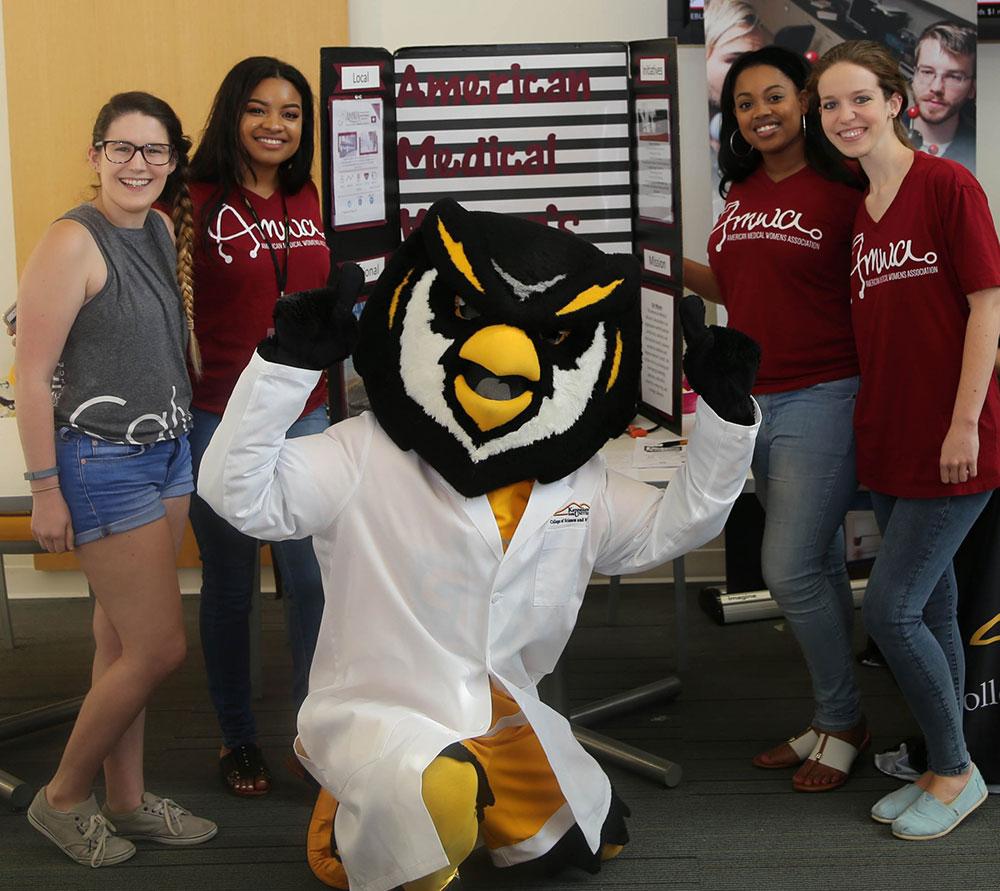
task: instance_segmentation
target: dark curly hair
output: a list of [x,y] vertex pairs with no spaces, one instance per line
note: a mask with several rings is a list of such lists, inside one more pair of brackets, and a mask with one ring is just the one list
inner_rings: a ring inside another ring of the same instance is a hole
[[[718,164],[720,175],[719,192],[724,199],[731,185],[745,180],[758,168],[762,160],[760,152],[750,148],[740,134],[735,113],[735,83],[741,73],[755,67],[766,66],[775,68],[787,77],[799,91],[805,90],[810,74],[809,65],[801,55],[787,49],[773,44],[744,54],[735,61],[727,73],[720,95],[721,125],[720,130]],[[828,141],[822,129],[815,101],[811,101],[806,113],[805,152],[807,163],[825,178],[859,187],[863,184],[859,175],[850,169]],[[744,145],[744,152],[733,151],[733,143]]]

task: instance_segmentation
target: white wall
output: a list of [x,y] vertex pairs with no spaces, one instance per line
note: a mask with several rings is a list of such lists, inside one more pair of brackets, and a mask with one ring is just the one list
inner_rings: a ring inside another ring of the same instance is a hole
[[989,196],[995,222],[1000,226],[1000,43],[981,44],[978,55],[977,96],[977,176]]

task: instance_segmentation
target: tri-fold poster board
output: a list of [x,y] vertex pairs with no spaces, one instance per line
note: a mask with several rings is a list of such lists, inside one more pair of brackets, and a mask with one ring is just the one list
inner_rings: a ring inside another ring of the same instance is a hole
[[[385,267],[386,260],[438,198],[452,197],[468,209],[510,213],[579,235],[609,253],[634,253],[642,263],[643,362],[641,411],[673,430],[680,430],[681,338],[676,305],[682,291],[676,40],[667,38],[629,43],[576,43],[402,48],[393,55],[383,49],[334,47],[321,49],[323,187],[325,232],[336,262],[359,262],[370,288]],[[341,397],[346,412],[363,407],[363,390],[348,367]]]

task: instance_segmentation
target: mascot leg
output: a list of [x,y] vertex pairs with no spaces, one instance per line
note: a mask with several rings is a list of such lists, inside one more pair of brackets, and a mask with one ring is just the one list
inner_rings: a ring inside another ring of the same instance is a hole
[[448,866],[429,875],[403,885],[404,891],[441,891],[449,885],[456,875],[459,865],[472,851],[477,841],[479,824],[477,810],[480,786],[479,774],[472,762],[455,760],[447,754],[441,754],[424,771],[422,785],[423,800],[432,819],[449,862]]
[[539,740],[513,700],[503,691],[493,688],[493,703],[495,726],[487,736],[465,741],[465,745],[484,768],[495,801],[485,812],[480,834],[497,866],[511,866],[533,861],[545,872],[554,874],[571,865],[596,874],[601,863],[617,856],[629,839],[624,820],[629,810],[614,793],[601,836],[601,845],[596,853],[591,852],[574,820]]
[[345,870],[337,852],[333,834],[333,826],[338,804],[335,798],[325,789],[321,789],[311,816],[307,838],[307,858],[309,866],[315,877],[328,886],[346,891],[349,886]]
[[[404,891],[443,891],[455,877],[459,865],[472,851],[476,843],[483,809],[493,800],[483,772],[469,751],[459,744],[446,748],[424,771],[422,782],[422,796],[449,861],[449,866],[402,886]],[[324,789],[319,793],[310,822],[307,847],[308,863],[314,875],[327,886],[347,891],[349,886],[347,876],[337,850],[333,829],[338,803],[330,793]]]

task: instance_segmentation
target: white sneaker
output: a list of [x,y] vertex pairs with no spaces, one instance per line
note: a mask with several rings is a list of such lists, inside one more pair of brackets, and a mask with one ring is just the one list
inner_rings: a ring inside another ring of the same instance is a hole
[[106,804],[102,809],[104,816],[113,823],[119,835],[134,840],[152,841],[169,845],[195,845],[209,840],[217,834],[218,828],[214,822],[195,816],[169,798],[161,798],[149,792],[144,792],[141,806],[128,814],[119,814],[109,811]]
[[96,868],[120,863],[132,857],[136,850],[131,841],[113,835],[115,828],[100,811],[93,795],[68,811],[58,811],[48,804],[44,787],[38,791],[27,812],[28,819],[32,826],[47,837],[71,859],[78,863]]

